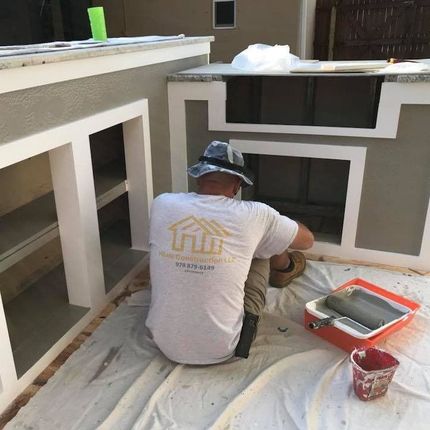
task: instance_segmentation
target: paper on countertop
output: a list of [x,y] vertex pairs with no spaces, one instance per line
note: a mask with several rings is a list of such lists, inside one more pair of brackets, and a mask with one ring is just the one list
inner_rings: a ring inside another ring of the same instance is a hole
[[[370,268],[321,262],[309,262],[305,273],[284,289],[268,288],[266,309],[248,359],[209,366],[187,366],[171,362],[158,351],[144,326],[149,302],[149,290],[137,293],[132,306],[123,304],[109,316],[5,428],[8,430],[30,428],[37,430],[163,430],[168,428],[184,430],[221,429],[361,430],[365,428],[383,430],[404,429],[427,430],[430,416],[430,278],[391,272]],[[330,292],[347,281],[357,276],[421,303],[422,307],[410,325],[391,335],[380,345],[401,362],[385,397],[364,403],[355,396],[352,387],[352,372],[348,354],[307,331],[303,328],[303,314],[305,303]]]
[[289,71],[293,73],[328,73],[361,72],[373,72],[383,70],[387,67],[388,63],[385,61],[348,61],[344,62],[338,61],[323,61],[312,64],[299,63]]
[[347,72],[351,73],[364,72],[370,72],[386,74],[415,73],[430,71],[430,65],[424,62],[420,62],[416,61],[412,62],[403,62],[392,64],[382,60],[356,61],[323,61],[312,64],[308,64],[305,62],[299,62],[289,70],[293,73],[343,73]]
[[430,65],[426,63],[422,62],[418,62],[416,61],[412,62],[404,61],[406,62],[401,62],[389,65],[384,69],[384,73],[413,73],[426,72],[430,71]]

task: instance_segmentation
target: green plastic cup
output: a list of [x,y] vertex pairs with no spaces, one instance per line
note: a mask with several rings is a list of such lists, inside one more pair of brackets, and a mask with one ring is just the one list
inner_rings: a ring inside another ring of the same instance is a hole
[[104,11],[103,7],[92,7],[87,9],[89,17],[92,34],[92,39],[100,41],[106,41],[107,39],[106,27],[105,22]]

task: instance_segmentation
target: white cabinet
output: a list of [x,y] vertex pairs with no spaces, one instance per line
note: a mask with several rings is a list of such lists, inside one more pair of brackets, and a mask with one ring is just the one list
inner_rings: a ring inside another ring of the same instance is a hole
[[0,169],[6,169],[32,157],[48,156],[53,189],[7,213],[0,218],[0,290],[4,298],[0,303],[0,410],[36,377],[124,285],[145,265],[148,250],[147,237],[150,204],[152,200],[152,176],[148,108],[148,102],[144,99],[30,136],[0,146]]

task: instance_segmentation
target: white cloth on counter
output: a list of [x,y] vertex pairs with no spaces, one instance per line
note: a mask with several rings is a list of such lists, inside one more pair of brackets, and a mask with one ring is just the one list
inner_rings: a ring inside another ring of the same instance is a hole
[[[132,302],[120,305],[66,362],[5,428],[7,429],[60,430],[116,429],[121,430],[202,429],[357,430],[367,429],[390,430],[428,430],[430,420],[430,278],[364,267],[321,262],[309,262],[305,274],[283,289],[269,288],[266,309],[248,359],[208,366],[185,366],[171,362],[160,353],[149,337],[144,325],[149,305],[149,290],[140,291],[131,298]],[[303,326],[303,313],[306,302],[327,294],[350,279],[359,277],[420,303],[422,307],[410,324],[386,339],[380,346],[392,354],[401,362],[386,395],[379,399],[362,403],[352,390],[352,372],[348,354],[305,330]]]
[[231,64],[235,68],[250,71],[270,71],[274,72],[281,71],[288,71],[297,64],[300,60],[298,57],[290,53],[290,49],[289,45],[276,45],[274,46],[262,44],[252,44],[246,49],[235,56]]

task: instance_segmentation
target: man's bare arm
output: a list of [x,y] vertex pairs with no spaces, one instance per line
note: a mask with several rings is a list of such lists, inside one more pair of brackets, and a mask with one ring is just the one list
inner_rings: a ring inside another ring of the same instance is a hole
[[314,236],[312,232],[304,225],[298,222],[298,226],[299,226],[297,234],[290,246],[291,248],[299,250],[304,250],[308,249],[312,247],[314,242]]

